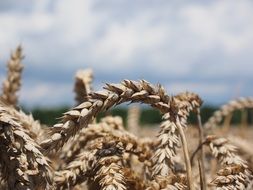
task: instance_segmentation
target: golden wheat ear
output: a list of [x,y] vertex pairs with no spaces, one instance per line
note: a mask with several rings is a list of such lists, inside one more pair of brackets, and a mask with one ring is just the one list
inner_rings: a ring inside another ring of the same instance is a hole
[[71,162],[63,169],[55,172],[54,177],[54,182],[56,190],[60,190],[65,189],[72,188],[75,186],[84,182],[88,179],[89,173],[91,175],[93,164],[95,163],[96,159],[95,155],[96,151],[84,151],[79,155],[77,155],[76,159]]
[[22,127],[24,129],[29,132],[29,136],[38,143],[39,143],[43,140],[44,140],[46,134],[45,130],[47,127],[42,125],[39,121],[34,119],[31,113],[29,115],[25,113],[20,109],[18,110],[16,109],[12,106],[8,105],[0,100],[0,104],[4,109],[5,112],[9,115],[17,119],[20,124]]
[[20,89],[21,85],[21,78],[23,67],[22,63],[21,62],[24,57],[22,51],[22,47],[19,45],[13,53],[11,53],[11,55],[10,59],[7,64],[7,77],[4,81],[2,87],[2,91],[1,100],[7,104],[9,105],[16,106],[17,106],[18,102],[18,98],[17,93]]
[[[124,129],[122,125],[122,121],[117,117],[114,118],[110,116],[109,117],[103,118],[101,122],[97,124],[90,124],[88,128],[82,129],[79,134],[79,139],[75,141],[76,143],[71,146],[64,147],[61,153],[61,158],[64,159],[65,163],[67,164],[75,159],[75,157],[83,151],[86,151],[89,144],[91,140],[91,142],[99,138],[104,137],[110,136],[118,139],[127,147],[125,151],[129,153],[129,154],[133,154],[136,155],[141,162],[150,158],[150,142],[143,142],[143,139],[138,139],[137,137],[126,131]],[[127,163],[128,162],[130,161],[126,159]]]
[[77,105],[88,100],[88,96],[90,92],[91,94],[92,89],[93,73],[94,72],[90,69],[85,69],[87,70],[78,70],[75,76],[75,83],[74,88],[75,94],[75,98]]
[[189,115],[190,111],[194,110],[199,108],[202,103],[202,101],[199,96],[193,93],[185,92],[187,93],[182,93],[176,96],[172,97],[170,102],[170,106],[171,111],[163,115],[164,121],[160,127],[161,129],[158,135],[159,142],[154,153],[152,160],[153,167],[152,168],[152,176],[155,181],[160,177],[164,177],[174,175],[174,166],[175,168],[174,160],[177,154],[177,149],[183,145],[183,149],[186,167],[187,169],[187,175],[188,185],[189,189],[194,189],[193,185],[191,168],[188,150],[187,144],[185,136],[183,129],[187,128],[187,118]]
[[[73,136],[83,128],[86,128],[91,121],[101,112],[105,111],[116,105],[126,102],[138,102],[150,105],[163,113],[166,120],[176,126],[175,128],[165,127],[166,128],[161,135],[162,141],[166,145],[157,147],[159,149],[163,149],[164,153],[160,154],[159,151],[154,154],[159,157],[157,164],[161,163],[164,159],[168,160],[175,155],[168,153],[167,149],[171,149],[170,152],[175,152],[174,147],[170,143],[168,132],[169,134],[171,129],[173,134],[178,132],[183,145],[184,155],[187,168],[188,185],[192,187],[191,179],[191,169],[188,152],[186,139],[183,130],[187,125],[187,118],[190,112],[191,111],[197,108],[201,105],[201,99],[196,94],[190,93],[184,93],[172,98],[166,94],[164,88],[159,85],[155,87],[155,86],[143,80],[139,81],[125,80],[120,84],[109,84],[105,87],[106,91],[91,92],[89,99],[71,110],[65,113],[60,123],[51,128],[51,134],[50,138],[42,142],[41,145],[46,151],[58,150]],[[159,174],[161,170],[165,174],[169,172],[164,172],[168,167],[169,162],[165,161],[166,168],[158,169]]]
[[213,181],[211,183],[215,185],[218,189],[222,189],[227,190],[232,189],[239,190],[243,189],[247,189],[250,184],[251,184],[253,177],[252,172],[249,168],[244,160],[236,154],[236,147],[230,144],[228,140],[224,138],[219,138],[215,136],[208,136],[206,141],[210,148],[211,152],[215,158],[217,158],[220,163],[222,167],[217,173],[217,175]]
[[164,189],[173,190],[187,190],[189,189],[187,185],[187,179],[185,175],[181,174],[176,175],[172,174],[169,176],[158,176],[148,184],[148,187],[144,190],[166,190]]
[[51,189],[52,183],[52,176],[51,169],[48,163],[48,159],[42,154],[40,150],[40,146],[29,136],[29,132],[24,129],[17,119],[13,117],[6,112],[5,108],[1,106],[0,109],[0,140],[1,144],[0,159],[1,170],[3,177],[7,182],[7,189],[14,189],[18,190],[31,189]]
[[211,130],[215,128],[215,127],[219,125],[219,124],[222,120],[225,117],[237,110],[241,110],[247,108],[253,108],[253,98],[251,97],[243,97],[238,99],[230,101],[230,102],[222,106],[219,110],[215,111],[213,115],[208,120],[204,125],[205,130]]

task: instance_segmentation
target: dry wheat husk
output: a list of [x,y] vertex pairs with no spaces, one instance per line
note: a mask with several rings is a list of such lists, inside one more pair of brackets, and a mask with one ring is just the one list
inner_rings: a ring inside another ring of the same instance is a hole
[[77,185],[82,183],[86,181],[91,172],[93,166],[95,162],[95,155],[96,151],[83,151],[81,154],[76,157],[76,159],[69,163],[68,166],[61,170],[55,172],[54,182],[57,190],[69,189],[74,187]]
[[242,97],[241,98],[234,100],[233,100],[226,104],[222,106],[219,110],[215,111],[213,115],[208,120],[204,125],[205,130],[210,130],[216,127],[221,122],[224,117],[228,115],[237,110],[239,110],[247,108],[253,108],[253,98],[251,97],[245,97],[247,98]]
[[85,70],[78,70],[75,76],[75,84],[74,88],[75,94],[75,99],[77,103],[77,104],[81,104],[81,103],[86,101],[88,100],[88,96],[92,89],[91,84],[93,80],[93,71],[91,69],[87,69]]
[[[184,154],[187,167],[188,177],[191,178],[190,164],[186,140],[184,136],[183,127],[186,127],[187,117],[190,111],[201,106],[201,101],[199,97],[192,93],[183,93],[172,98],[167,95],[162,86],[155,87],[149,83],[143,80],[139,82],[129,80],[125,80],[120,84],[107,84],[106,91],[91,93],[89,100],[83,103],[64,114],[62,122],[53,127],[51,133],[51,138],[50,138],[40,144],[48,151],[53,150],[58,150],[73,136],[82,128],[86,127],[99,112],[106,110],[117,104],[129,101],[134,102],[140,102],[148,104],[156,108],[166,115],[164,118],[177,124],[177,127],[175,131],[179,130],[181,139],[184,141]],[[158,161],[154,163],[158,169],[161,162],[169,156],[172,156],[168,154],[161,158],[156,160]],[[159,154],[155,154],[154,158],[159,157]],[[167,175],[169,173],[164,171],[163,175]],[[156,173],[152,176],[159,175],[161,173]],[[162,145],[158,149],[164,149]],[[163,132],[167,133],[168,129]],[[172,148],[166,145],[169,148],[166,149]]]
[[138,138],[130,133],[126,131],[121,126],[121,122],[119,126],[111,123],[108,123],[108,120],[119,120],[117,118],[113,119],[113,117],[108,117],[104,119],[102,119],[101,123],[96,124],[92,124],[87,128],[81,130],[78,136],[79,137],[75,144],[74,143],[72,147],[67,146],[67,148],[63,148],[63,150],[61,156],[65,161],[67,163],[73,160],[77,154],[78,155],[81,152],[86,149],[87,144],[91,141],[91,142],[98,138],[105,137],[109,135],[115,138],[120,138],[121,142],[126,144],[127,150],[129,149],[130,150],[134,148],[134,151],[131,153],[136,155],[141,161],[148,160],[151,154],[150,151],[151,142],[143,142],[143,140]]
[[[64,144],[82,128],[86,127],[90,122],[98,113],[108,109],[117,104],[129,101],[136,102],[142,102],[150,105],[158,109],[163,113],[167,113],[171,112],[171,115],[175,114],[173,110],[170,107],[171,98],[165,93],[164,89],[160,86],[154,87],[146,81],[142,81],[138,82],[128,80],[124,80],[121,84],[107,84],[107,91],[101,92],[93,92],[90,96],[91,98],[87,101],[74,108],[68,112],[63,115],[62,122],[54,126],[51,131],[51,137],[40,144],[47,150],[57,150],[61,148]],[[191,109],[186,106],[190,106],[185,102],[181,101],[179,114],[184,126],[186,122],[186,118],[185,114]],[[199,105],[198,99],[192,101],[192,105]]]
[[28,115],[21,110],[18,110],[13,107],[8,105],[5,103],[0,101],[0,105],[2,105],[1,109],[2,109],[11,116],[17,119],[21,125],[25,130],[29,131],[29,135],[38,143],[40,143],[45,138],[46,128],[48,126],[44,126],[37,120],[35,120],[31,114]]
[[187,181],[186,176],[181,174],[180,175],[176,175],[172,174],[168,176],[159,176],[155,177],[155,179],[151,181],[146,190],[186,190],[188,189],[187,185]]
[[14,52],[12,54],[11,52],[11,57],[7,64],[7,68],[8,70],[7,74],[7,78],[4,80],[2,88],[2,94],[0,99],[8,105],[17,106],[18,102],[18,98],[17,93],[20,89],[21,85],[21,78],[23,67],[22,63],[21,62],[24,56],[23,55],[21,46],[18,46]]
[[51,132],[53,139],[52,138],[45,141],[42,144],[43,147],[48,150],[57,149],[61,148],[64,143],[72,136],[73,136],[82,128],[86,127],[90,122],[98,113],[106,110],[117,104],[124,102],[131,101],[136,101],[143,102],[149,104],[158,108],[164,112],[169,111],[169,106],[167,102],[169,101],[169,96],[167,96],[162,88],[157,89],[153,87],[148,83],[142,81],[140,82],[126,80],[121,84],[109,84],[106,86],[107,91],[101,92],[95,92],[91,94],[91,99],[85,102],[74,108],[68,112],[63,116],[62,123],[57,124],[53,127]]
[[0,147],[0,164],[2,167],[2,173],[4,178],[7,182],[7,186],[9,190],[15,189],[19,190],[30,189],[38,190],[43,189],[51,189],[51,180],[52,176],[50,167],[48,163],[48,159],[42,154],[40,150],[40,146],[30,137],[28,131],[26,131],[16,119],[8,114],[3,107],[0,107]]
[[124,190],[126,189],[125,184],[123,173],[122,158],[123,151],[126,149],[126,145],[119,140],[108,136],[93,140],[87,149],[88,151],[83,152],[73,161],[63,170],[56,173],[55,181],[57,189],[71,188],[75,186],[88,180],[90,188],[95,186],[99,186],[102,190],[111,189],[119,189]]
[[[187,124],[187,118],[190,112],[191,111],[197,108],[199,108],[202,102],[200,98],[196,94],[185,92],[187,93],[182,93],[172,98],[170,103],[171,112],[165,114],[164,117],[165,120],[160,127],[161,129],[158,135],[159,142],[152,159],[153,166],[151,172],[152,176],[154,179],[160,176],[168,176],[174,173],[175,169],[174,161],[177,155],[176,151],[181,145],[179,140],[183,141],[182,135],[182,131],[180,135],[180,129],[186,128]],[[193,189],[192,175],[187,146],[186,142],[184,142],[184,154],[186,166],[187,167],[188,185],[192,189]]]
[[221,190],[231,190],[229,189],[239,190],[246,189],[251,182],[253,178],[252,172],[248,167],[248,166],[244,160],[236,154],[236,147],[230,144],[229,144],[228,140],[224,138],[220,138],[213,136],[208,136],[207,138],[207,142],[209,145],[211,151],[215,158],[217,158],[221,165],[222,165],[222,169],[221,169],[217,172],[217,176],[215,178],[212,182],[216,187],[216,189]]

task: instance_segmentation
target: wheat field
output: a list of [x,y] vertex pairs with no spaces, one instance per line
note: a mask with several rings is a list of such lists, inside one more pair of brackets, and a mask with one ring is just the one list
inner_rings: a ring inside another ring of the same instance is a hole
[[[65,189],[104,190],[204,190],[212,189],[223,190],[253,190],[252,168],[253,164],[252,136],[251,129],[246,126],[232,129],[229,122],[229,115],[235,111],[253,107],[253,98],[247,97],[234,100],[223,106],[213,114],[206,123],[202,123],[200,110],[203,100],[197,94],[190,92],[183,92],[173,96],[168,94],[162,85],[154,85],[145,80],[135,81],[126,79],[116,84],[106,83],[101,91],[92,90],[93,73],[91,69],[80,70],[76,73],[74,87],[76,104],[70,110],[63,114],[59,122],[52,126],[47,126],[34,119],[31,114],[27,114],[19,108],[18,92],[21,87],[22,64],[23,56],[22,48],[18,46],[16,50],[12,53],[7,65],[7,76],[3,82],[0,103],[0,189],[5,190],[61,190]],[[139,120],[141,108],[131,103],[138,103],[146,104],[161,112],[163,120],[159,127],[149,129],[140,127]],[[127,126],[123,124],[122,118],[118,116],[106,116],[99,121],[96,119],[98,114],[126,102],[130,103],[128,111]],[[198,125],[194,126],[188,124],[187,119],[190,113],[196,114],[198,121]],[[221,127],[223,119],[226,125]]]

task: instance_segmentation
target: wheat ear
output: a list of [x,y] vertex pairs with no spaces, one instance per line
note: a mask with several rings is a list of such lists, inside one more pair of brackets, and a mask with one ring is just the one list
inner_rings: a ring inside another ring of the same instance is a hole
[[91,140],[92,142],[98,138],[110,136],[114,138],[120,139],[120,140],[124,145],[126,147],[126,151],[137,156],[138,157],[140,161],[148,160],[149,159],[151,154],[150,151],[150,145],[142,142],[142,139],[140,139],[124,130],[119,130],[117,127],[116,129],[109,125],[103,121],[101,123],[95,124],[90,124],[89,128],[82,129],[80,133],[79,134],[79,140],[72,147],[62,153],[61,156],[65,161],[67,163],[71,161],[75,158],[75,156],[82,152],[84,150],[86,150],[86,146]]
[[180,175],[161,176],[156,176],[154,180],[151,181],[146,189],[147,190],[166,190],[185,190],[189,189],[187,186],[187,177],[182,174],[178,174]]
[[3,108],[5,112],[11,116],[17,119],[21,125],[25,130],[29,131],[29,135],[38,143],[42,141],[45,137],[45,131],[46,127],[42,125],[39,121],[34,119],[31,113],[29,115],[20,110],[15,109],[14,107],[9,105],[5,103],[0,100],[0,105],[2,105],[2,110]]
[[88,100],[88,95],[91,91],[91,85],[93,78],[93,73],[91,69],[87,69],[85,70],[81,70],[77,71],[76,75],[75,76],[75,84],[74,88],[75,94],[76,94],[75,99],[77,103],[78,104],[82,104],[80,103],[84,102]]
[[4,107],[0,107],[0,140],[1,144],[0,159],[3,174],[7,181],[8,189],[15,189],[20,190],[29,189],[33,189],[37,190],[42,189],[50,189],[51,185],[51,180],[52,174],[48,163],[48,159],[40,152],[40,148],[38,144],[29,136],[27,131],[18,123],[16,119],[11,116],[6,112]]
[[122,118],[118,117],[106,116],[108,117],[102,118],[102,119],[100,123],[96,124],[89,124],[89,127],[87,128],[82,129],[74,138],[74,139],[67,143],[63,148],[61,152],[60,157],[67,163],[68,163],[74,159],[81,151],[85,149],[86,144],[90,141],[98,137],[100,137],[104,135],[109,134],[114,130],[123,130],[124,128]]
[[18,46],[15,51],[11,55],[11,57],[7,64],[8,71],[6,80],[3,82],[2,91],[1,100],[7,104],[14,106],[17,106],[18,102],[17,92],[20,90],[21,84],[21,76],[23,68],[23,66],[21,62],[23,58],[22,50],[21,46]]
[[153,179],[157,176],[166,176],[170,174],[170,173],[174,171],[174,161],[176,154],[176,149],[180,147],[180,137],[183,144],[184,156],[187,169],[187,175],[189,188],[193,190],[191,172],[191,168],[188,150],[183,128],[186,128],[187,124],[187,118],[191,110],[199,108],[202,102],[200,98],[196,94],[185,92],[187,93],[182,93],[172,98],[170,102],[170,106],[173,111],[165,114],[164,117],[165,121],[160,126],[161,129],[158,136],[159,143],[152,159],[153,164],[152,173]]
[[73,187],[78,184],[80,184],[86,181],[89,175],[92,175],[88,173],[91,172],[93,165],[95,162],[95,155],[96,151],[83,151],[81,154],[76,157],[76,159],[69,163],[67,167],[62,170],[58,171],[55,172],[54,182],[57,190],[69,189]]
[[106,157],[99,159],[98,163],[100,166],[99,170],[97,171],[95,179],[99,181],[99,183],[101,190],[126,190],[126,184],[124,175],[123,168],[119,162],[121,162],[120,158],[117,156],[108,156],[110,157]]
[[169,97],[167,96],[162,88],[158,90],[145,81],[137,82],[128,80],[124,80],[121,84],[107,84],[107,91],[99,92],[93,92],[90,96],[91,98],[87,101],[74,108],[68,112],[64,114],[62,122],[54,126],[51,130],[51,138],[45,141],[40,144],[47,150],[58,150],[67,142],[70,137],[75,135],[77,131],[85,127],[96,117],[98,113],[106,110],[114,106],[114,105],[129,101],[141,102],[152,105],[160,110],[164,113],[169,112],[169,104],[168,106]]
[[210,130],[217,126],[222,120],[223,118],[224,117],[228,115],[237,110],[239,110],[247,108],[253,108],[253,99],[252,97],[244,98],[243,97],[238,99],[229,102],[229,103],[224,105],[218,110],[214,112],[213,116],[209,118],[207,122],[204,124],[204,128],[207,130]]
[[[143,80],[139,82],[129,80],[125,80],[120,84],[107,84],[107,91],[99,92],[93,92],[90,99],[66,113],[63,117],[63,122],[56,125],[52,128],[51,134],[51,138],[41,143],[42,147],[48,150],[59,150],[63,144],[67,142],[70,137],[75,135],[81,128],[86,127],[95,116],[100,112],[108,109],[117,104],[129,101],[136,102],[140,102],[148,104],[156,108],[166,115],[165,118],[172,121],[177,121],[180,123],[179,127],[186,126],[187,121],[187,117],[190,111],[195,108],[200,106],[201,102],[198,96],[192,93],[185,93],[181,94],[174,98],[174,101],[171,101],[171,98],[165,93],[164,89],[160,85],[156,88],[149,83]],[[187,167],[190,173],[190,162],[187,155],[188,150],[185,150],[185,158]],[[190,187],[192,183],[190,181],[191,176],[188,172],[189,183]],[[165,130],[165,137],[168,130]],[[165,140],[166,143],[169,143],[168,140]],[[167,157],[166,152],[164,157]],[[176,127],[174,131],[178,130]],[[185,144],[183,148],[187,147]],[[167,155],[170,157],[172,155]],[[161,160],[158,159],[160,163]]]
[[239,148],[238,149],[240,153],[242,152],[246,154],[247,155],[249,155],[249,157],[253,158],[253,151],[251,142],[250,142],[246,139],[233,135],[228,135],[230,136],[226,137],[231,143],[232,144]]
[[[52,150],[58,150],[68,141],[70,137],[74,136],[81,128],[85,128],[90,122],[92,120],[96,117],[98,113],[106,110],[117,104],[129,101],[136,102],[140,102],[151,105],[159,110],[163,113],[168,113],[171,111],[169,101],[170,103],[170,97],[167,95],[162,87],[155,88],[147,82],[143,80],[139,82],[132,81],[128,80],[124,80],[121,84],[107,84],[106,91],[100,92],[93,92],[90,96],[91,98],[87,101],[74,108],[68,112],[64,114],[62,118],[62,122],[58,124],[51,128],[51,137],[47,140],[43,141],[41,144],[43,148],[49,151]],[[184,107],[186,105],[181,105]]]
[[237,190],[246,189],[251,182],[253,177],[252,172],[248,167],[245,161],[241,159],[237,154],[236,156],[236,147],[228,143],[228,140],[224,138],[218,138],[215,136],[208,136],[206,142],[208,143],[212,153],[218,160],[221,164],[223,168],[218,171],[217,175],[219,175],[211,182],[216,185],[217,189],[221,189],[228,190],[233,189]]

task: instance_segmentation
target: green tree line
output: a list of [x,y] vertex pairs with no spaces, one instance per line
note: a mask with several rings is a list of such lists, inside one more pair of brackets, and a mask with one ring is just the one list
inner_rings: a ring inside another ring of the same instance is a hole
[[[33,113],[34,118],[39,120],[43,123],[48,125],[52,125],[58,122],[63,113],[69,110],[69,107],[65,106],[64,107],[50,108],[51,109],[41,108],[36,108],[31,111],[32,115]],[[151,124],[158,124],[162,121],[162,117],[159,111],[149,108],[142,108],[141,111],[140,120],[140,124],[142,125]],[[107,112],[99,114],[98,119],[99,121],[101,117],[103,117],[107,115],[111,115],[115,116],[117,115],[122,117],[125,124],[126,124],[127,116],[127,107],[121,107],[119,108],[115,108]],[[218,109],[217,107],[209,106],[203,106],[201,110],[201,112],[202,122],[205,123],[208,119],[208,118],[212,116],[213,112]],[[235,111],[233,114],[231,121],[233,124],[237,124],[241,122],[242,118],[243,111]],[[249,124],[253,123],[253,110],[244,110],[244,115],[246,111],[247,117],[248,122]],[[191,113],[188,122],[191,124],[196,124],[196,118],[195,114]]]

